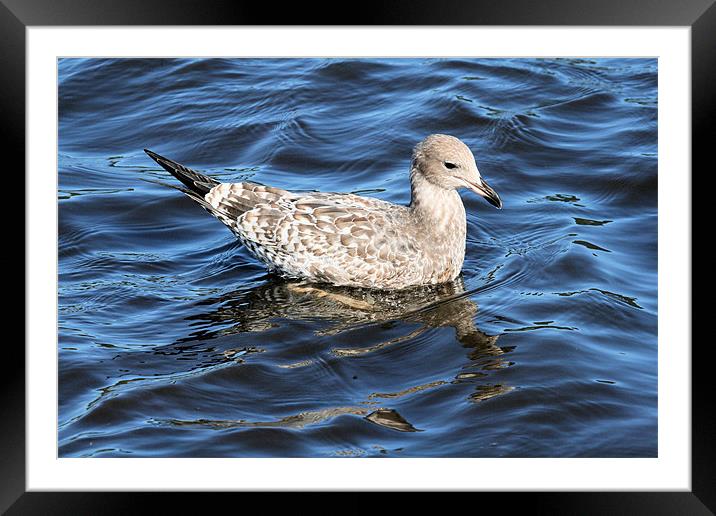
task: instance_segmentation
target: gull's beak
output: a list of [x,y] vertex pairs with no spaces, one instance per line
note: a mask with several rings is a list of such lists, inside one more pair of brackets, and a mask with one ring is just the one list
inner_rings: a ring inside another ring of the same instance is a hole
[[502,203],[500,198],[498,194],[482,179],[480,184],[474,183],[474,182],[463,179],[467,187],[479,195],[483,197],[492,205],[499,209],[503,208],[502,207]]

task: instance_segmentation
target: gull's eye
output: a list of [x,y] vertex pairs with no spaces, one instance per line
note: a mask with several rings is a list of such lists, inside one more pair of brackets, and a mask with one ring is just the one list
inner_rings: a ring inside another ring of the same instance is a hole
[[447,162],[448,161],[444,162],[444,166],[448,169],[453,169],[457,168],[457,165],[455,163]]

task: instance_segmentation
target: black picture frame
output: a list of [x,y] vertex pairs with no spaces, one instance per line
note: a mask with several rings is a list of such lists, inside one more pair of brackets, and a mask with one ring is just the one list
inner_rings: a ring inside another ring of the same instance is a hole
[[[536,2],[530,0],[410,2],[362,2],[353,9],[328,9],[318,4],[311,7],[302,2],[291,4],[179,0],[0,0],[0,68],[3,76],[0,85],[1,134],[8,150],[4,153],[5,178],[19,188],[18,171],[25,171],[25,31],[28,26],[97,25],[424,25],[530,25],[691,26],[692,62],[692,185],[695,168],[714,167],[707,154],[714,143],[716,64],[716,7],[713,0],[687,0],[667,2],[660,0],[543,0]],[[515,502],[529,506],[530,511],[547,514],[712,514],[716,507],[716,479],[714,473],[714,390],[709,381],[710,363],[707,357],[710,341],[692,339],[692,490],[688,492],[526,493],[479,493],[479,503],[489,500],[514,507]],[[131,513],[148,511],[150,500],[158,497],[164,513],[170,511],[172,505],[179,504],[186,510],[186,497],[165,493],[53,493],[25,492],[25,351],[9,338],[3,350],[5,367],[1,376],[3,399],[0,421],[0,509],[10,514],[62,514]],[[24,210],[14,209],[5,221],[15,221]],[[678,344],[687,348],[689,334]],[[698,204],[692,194],[692,207]]]

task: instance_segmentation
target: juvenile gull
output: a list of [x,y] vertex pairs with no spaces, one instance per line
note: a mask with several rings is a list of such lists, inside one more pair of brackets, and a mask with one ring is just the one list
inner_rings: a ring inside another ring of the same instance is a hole
[[283,276],[344,286],[393,289],[452,281],[460,274],[464,259],[466,242],[466,213],[457,189],[468,187],[499,209],[502,205],[499,196],[481,177],[470,149],[460,140],[449,135],[434,134],[421,141],[413,151],[410,173],[411,201],[407,207],[372,198],[343,193],[297,193],[249,182],[221,183],[146,149],[146,153],[185,186],[181,190],[225,224],[256,257],[267,265],[270,270]]

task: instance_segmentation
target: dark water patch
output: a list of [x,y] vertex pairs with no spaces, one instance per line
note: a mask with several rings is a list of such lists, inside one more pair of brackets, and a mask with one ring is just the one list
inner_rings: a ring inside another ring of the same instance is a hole
[[548,195],[546,198],[547,200],[555,202],[562,202],[573,203],[578,206],[582,206],[575,203],[581,200],[574,195],[568,194],[558,194],[553,195]]
[[585,218],[575,217],[574,216],[574,220],[577,225],[590,226],[603,226],[614,221],[609,220],[594,220]]
[[539,330],[549,329],[556,330],[562,330],[575,331],[579,328],[565,326],[547,325],[534,325],[518,328],[508,328],[503,331],[510,332],[521,332]]
[[584,240],[574,240],[573,243],[594,251],[600,251],[610,253],[611,251],[609,250],[592,243]]

